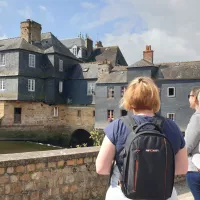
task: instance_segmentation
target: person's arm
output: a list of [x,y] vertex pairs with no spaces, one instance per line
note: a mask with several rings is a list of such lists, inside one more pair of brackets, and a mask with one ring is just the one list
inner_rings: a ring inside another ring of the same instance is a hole
[[96,171],[98,174],[105,175],[109,175],[110,173],[111,168],[115,153],[115,147],[113,143],[109,140],[107,136],[106,135],[101,146],[100,151],[97,157],[96,162]]
[[187,151],[188,154],[192,153],[192,152],[199,143],[200,141],[200,115],[198,114],[194,115],[193,115],[188,125],[186,130],[185,139],[186,143]]
[[188,169],[188,160],[186,147],[185,147],[181,149],[180,149],[175,156],[175,175],[182,175],[187,173]]

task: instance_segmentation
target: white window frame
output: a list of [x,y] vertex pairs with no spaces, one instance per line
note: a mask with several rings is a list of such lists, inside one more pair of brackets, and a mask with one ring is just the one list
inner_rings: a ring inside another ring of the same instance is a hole
[[115,96],[115,87],[113,86],[108,86],[107,89],[107,98],[109,99],[113,99]]
[[1,53],[0,56],[0,66],[5,66],[6,64],[6,54],[5,53]]
[[35,66],[36,56],[33,54],[29,54],[29,67],[35,68]]
[[127,88],[127,86],[121,86],[121,97],[123,97],[125,92]]
[[[176,92],[175,87],[168,87],[167,90],[167,96],[170,97],[175,97],[176,96]],[[169,92],[170,89],[173,89],[174,91],[174,95],[170,95]]]
[[35,79],[28,79],[28,91],[30,92],[34,92],[35,90]]
[[77,47],[73,47],[72,49],[72,53],[76,56],[77,56]]
[[59,59],[59,71],[62,72],[63,72],[63,60]]
[[63,91],[63,81],[59,81],[59,93],[62,93]]
[[5,89],[5,79],[0,79],[0,91],[4,91]]
[[114,110],[107,110],[107,120],[109,121],[110,120],[114,120]]
[[59,109],[58,107],[54,107],[54,117],[58,117]]
[[95,83],[88,82],[87,87],[87,95],[94,95],[95,93]]
[[[171,119],[171,120],[175,121],[175,113],[167,113],[167,118]],[[172,115],[172,118],[170,118],[170,115]]]

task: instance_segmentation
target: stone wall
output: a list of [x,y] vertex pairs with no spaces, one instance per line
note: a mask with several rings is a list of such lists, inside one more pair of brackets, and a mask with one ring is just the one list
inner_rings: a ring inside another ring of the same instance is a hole
[[[101,176],[96,173],[95,162],[99,149],[99,147],[84,147],[86,148],[66,149],[49,151],[14,154],[5,154],[0,156],[0,200],[73,200],[101,200],[105,199],[105,195],[108,185],[108,176]],[[177,176],[174,182],[184,180],[184,176]]]
[[[95,110],[94,106],[74,106],[62,105],[50,106],[46,104],[39,102],[31,102],[9,101],[0,101],[0,107],[1,127],[15,127],[13,128],[22,127],[24,130],[26,126],[27,127],[42,129],[46,126],[47,127],[61,127],[69,129],[73,132],[75,130],[80,129],[84,129],[88,131],[92,130],[94,126],[95,117],[94,116],[94,110]],[[21,108],[21,123],[14,123],[14,108]],[[58,107],[58,116],[54,116],[55,107]]]
[[52,151],[17,154],[13,154],[1,155],[0,160],[0,200],[62,200],[66,199],[71,200],[103,200],[107,188],[108,180],[107,176],[99,176],[95,170],[95,160],[100,147],[91,147],[93,148],[85,147],[87,148],[70,149],[56,150]]

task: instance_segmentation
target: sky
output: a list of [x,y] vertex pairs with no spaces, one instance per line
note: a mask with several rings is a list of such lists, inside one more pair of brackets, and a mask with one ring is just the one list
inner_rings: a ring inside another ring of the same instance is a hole
[[77,37],[80,33],[83,35],[88,34],[93,40],[94,44],[100,40],[104,46],[118,45],[129,65],[141,59],[146,45],[150,45],[154,51],[154,63],[186,61],[200,60],[200,14],[199,10],[200,4],[200,0],[109,0],[21,0],[0,0],[0,39],[16,37],[20,36],[20,22],[30,19],[42,24],[42,32],[51,32],[59,39],[72,38]]

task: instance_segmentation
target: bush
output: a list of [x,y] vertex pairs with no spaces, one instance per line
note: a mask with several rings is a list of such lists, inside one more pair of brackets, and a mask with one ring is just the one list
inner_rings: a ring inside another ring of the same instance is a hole
[[93,146],[101,146],[103,140],[105,135],[103,131],[101,130],[93,129],[90,133],[91,136],[90,137],[93,141]]

